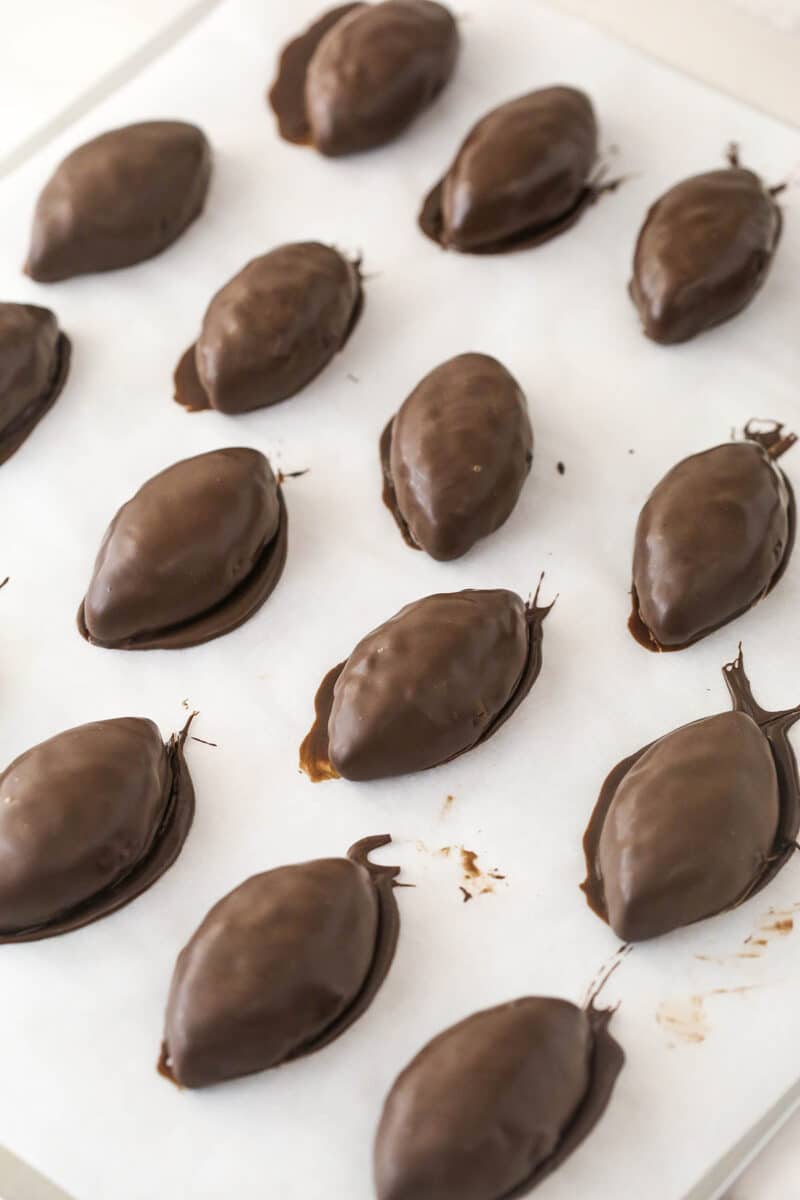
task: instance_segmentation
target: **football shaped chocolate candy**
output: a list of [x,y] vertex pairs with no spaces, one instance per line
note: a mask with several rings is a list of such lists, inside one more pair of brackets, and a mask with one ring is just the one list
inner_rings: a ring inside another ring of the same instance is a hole
[[386,1100],[376,1137],[374,1154],[377,1200],[505,1200],[526,1195],[572,1153],[603,1115],[624,1060],[624,1054],[607,1029],[612,1013],[554,998],[527,997],[477,1013],[448,1029],[426,1045],[397,1079]]
[[269,101],[277,117],[281,135],[292,142],[309,143],[326,156],[338,156],[373,148],[395,138],[433,101],[451,76],[458,52],[458,31],[453,17],[445,7],[430,0],[386,0],[376,4],[347,4],[325,13],[308,30],[286,46],[280,58],[277,77],[269,93]]
[[472,128],[443,179],[435,186],[425,200],[418,222],[423,232],[445,248],[470,253],[498,253],[540,244],[571,227],[604,188],[591,175],[596,166],[598,133],[593,107],[585,93],[569,87],[557,86],[534,91],[506,103],[488,113]]
[[399,916],[392,886],[400,868],[376,866],[367,859],[370,851],[390,842],[389,836],[366,838],[352,846],[346,858],[327,858],[278,868],[251,877],[213,907],[178,958],[169,997],[159,1070],[180,1086],[198,1087],[260,1071],[320,1049],[342,1034],[369,1006],[390,968],[399,932]]
[[524,396],[515,379],[494,357],[470,352],[455,357],[435,368],[419,383],[384,431],[381,442],[385,500],[407,542],[439,560],[455,559],[468,551],[475,542],[497,530],[512,512],[529,471],[533,454],[533,435]]
[[92,644],[115,649],[180,648],[199,644],[230,632],[252,616],[270,595],[282,573],[287,551],[287,516],[281,489],[265,456],[247,447],[214,451],[178,462],[149,480],[117,513],[101,543],[90,585],[78,613],[78,630]]
[[647,337],[664,344],[683,342],[737,314],[750,303],[766,279],[779,241],[783,218],[775,197],[780,188],[769,189],[755,173],[740,166],[737,153],[732,149],[729,169],[720,169],[686,179],[666,192],[650,209],[637,240],[630,291]]
[[340,776],[352,780],[370,780],[422,770],[446,762],[491,737],[526,697],[541,670],[542,624],[550,609],[526,604],[514,593],[506,590],[464,591],[430,596],[409,605],[364,638],[345,661],[326,674],[315,699],[316,720],[300,749],[300,766],[314,782]]
[[64,159],[42,192],[36,206],[26,272],[38,282],[52,282],[83,274],[130,266],[158,254],[176,240],[202,210],[210,177],[212,153],[202,130],[181,121],[149,121],[112,130],[80,146]]
[[653,491],[639,515],[635,536],[632,575],[632,612],[628,625],[635,638],[648,649],[658,651],[683,649],[751,608],[775,586],[786,568],[794,543],[796,517],[793,490],[776,459],[797,440],[793,434],[782,435],[782,426],[773,423],[765,432],[757,432],[752,421],[745,429],[745,440],[729,442],[685,459],[670,470]]
[[139,718],[121,718],[94,722],[65,731],[30,749],[7,766],[0,779],[0,943],[38,940],[81,927],[122,907],[152,885],[178,857],[194,816],[194,792],[182,750],[188,726],[165,745],[154,722]]
[[723,671],[733,703],[733,711],[698,720],[668,734],[619,763],[607,777],[583,840],[588,872],[583,887],[590,905],[625,942],[647,939],[736,907],[764,887],[793,855],[800,822],[800,791],[795,757],[786,734],[800,716],[800,707],[772,713],[759,707],[753,696],[740,653]]

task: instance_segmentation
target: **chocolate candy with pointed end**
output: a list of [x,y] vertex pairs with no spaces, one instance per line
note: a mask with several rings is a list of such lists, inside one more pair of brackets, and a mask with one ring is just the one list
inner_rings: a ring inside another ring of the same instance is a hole
[[734,710],[684,725],[619,763],[607,777],[584,838],[588,877],[582,886],[592,907],[624,941],[644,940],[736,907],[767,884],[793,854],[800,823],[800,795],[796,761],[786,733],[800,715],[800,707],[775,713],[762,709],[754,700],[741,654],[723,669]]
[[0,780],[0,944],[41,939],[81,927],[122,907],[154,883],[178,857],[194,816],[194,792],[182,750],[188,727],[165,745],[154,722],[136,717],[92,722],[63,732],[26,751],[7,767]]
[[630,630],[643,647],[656,651],[684,649],[750,608],[771,590],[784,572],[794,543],[795,507],[791,486],[775,460],[797,439],[792,435],[782,436],[782,426],[774,424],[768,432],[756,433],[752,421],[746,428],[744,441],[727,443],[685,459],[668,472],[654,490],[639,515],[634,544]]
[[600,189],[590,178],[596,163],[598,132],[592,104],[583,92],[561,85],[531,92],[493,109],[472,128],[443,179],[427,196],[418,221],[423,232],[445,248],[468,253],[497,253],[539,244],[568,229],[597,197]]
[[549,609],[523,603],[517,594],[506,590],[464,591],[430,596],[410,604],[364,638],[346,661],[328,672],[315,698],[316,720],[300,749],[300,766],[314,782],[341,776],[353,780],[370,780],[422,770],[450,760],[491,737],[527,696],[541,668],[542,626]]
[[178,462],[152,478],[120,509],[104,536],[87,593],[78,613],[79,632],[93,644],[116,649],[180,648],[199,644],[233,630],[252,616],[272,592],[284,568],[287,545],[287,516],[281,489],[265,456],[247,447],[214,451]]
[[56,317],[49,309],[33,305],[0,302],[0,463],[5,462],[18,449],[59,396],[68,375],[71,347],[69,339],[60,331]]
[[458,29],[450,11],[431,0],[386,0],[382,3],[345,5],[326,13],[284,49],[269,97],[282,136],[294,142],[309,142],[326,156],[340,156],[377,147],[398,136],[436,97],[452,75],[458,51]]
[[37,202],[26,271],[35,281],[52,282],[83,274],[126,267],[155,256],[175,241],[203,209],[211,168],[210,146],[199,128],[181,121],[150,121],[115,129],[85,143],[65,158],[43,190]]
[[175,372],[175,399],[191,410],[213,408],[226,413],[239,413],[274,404],[297,393],[318,374],[346,342],[361,312],[362,294],[359,267],[328,246],[313,242],[286,244],[250,262],[214,296],[206,312],[198,341],[185,352]]
[[607,1029],[612,1012],[579,1007],[557,998],[527,997],[474,1014],[431,1040],[399,1076],[386,1099],[375,1142],[374,1159],[378,1200],[506,1200],[527,1194],[570,1155],[603,1115],[625,1056]]
[[178,958],[169,995],[159,1071],[180,1086],[198,1087],[260,1071],[320,1049],[342,1034],[368,1008],[390,968],[399,932],[399,917],[392,884],[400,869],[371,864],[367,853],[392,841],[385,835],[356,842],[345,858],[323,859],[282,867],[252,877],[215,904]]
[[512,512],[532,462],[533,437],[525,398],[514,378],[494,357],[470,352],[449,360],[430,372],[412,392],[385,430],[380,444],[384,476],[384,499],[407,542],[439,560],[451,560],[465,554],[476,541],[497,530]]
[[647,336],[662,344],[681,343],[737,314],[748,305],[765,281],[780,238],[783,219],[774,194],[754,172],[741,168],[734,153],[730,167],[691,177],[671,188],[650,208],[636,244],[630,292]]

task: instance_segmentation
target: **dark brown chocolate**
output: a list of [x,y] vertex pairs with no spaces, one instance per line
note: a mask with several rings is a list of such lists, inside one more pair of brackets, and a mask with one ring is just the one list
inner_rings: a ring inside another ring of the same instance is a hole
[[399,915],[392,887],[400,868],[370,864],[368,852],[392,841],[388,835],[363,839],[349,849],[347,858],[329,858],[282,867],[252,877],[215,904],[178,958],[169,995],[159,1071],[180,1086],[199,1087],[264,1070],[320,1049],[342,1034],[368,1008],[389,970],[399,934]]
[[182,356],[175,373],[175,400],[193,411],[210,408],[227,413],[239,413],[274,404],[296,394],[311,381],[346,343],[363,308],[359,263],[351,263],[334,249],[316,242],[286,244],[252,261],[213,297],[205,314],[199,339]]
[[407,542],[438,560],[452,560],[464,554],[479,540],[497,530],[511,514],[527,476],[533,456],[533,436],[525,398],[514,377],[495,359],[484,354],[466,353],[449,360],[430,372],[417,386],[384,431],[381,443],[385,500]]
[[668,734],[620,762],[607,777],[584,838],[588,877],[582,886],[591,907],[627,942],[647,939],[736,907],[763,888],[793,855],[800,824],[800,780],[787,732],[800,716],[800,707],[772,713],[759,707],[753,696],[740,653],[735,661],[726,665],[723,672],[733,703],[733,711],[698,720]]
[[736,617],[762,599],[782,576],[794,545],[795,507],[791,485],[774,460],[796,441],[794,435],[782,436],[782,426],[774,424],[769,432],[758,433],[751,422],[745,430],[745,440],[727,443],[680,461],[657,485],[640,513],[635,534],[632,579],[632,612],[628,626],[640,644],[653,651],[682,650]]
[[12,456],[55,402],[64,386],[68,374],[71,351],[70,340],[60,331],[56,316],[48,309],[34,305],[0,302],[0,464]]
[[730,167],[691,177],[671,188],[650,209],[637,240],[629,289],[647,336],[662,344],[680,343],[731,318],[747,306],[764,283],[779,241],[783,217],[774,196],[779,189],[769,189],[756,174],[739,166],[737,155],[732,153]]
[[178,121],[149,121],[112,130],[80,146],[63,160],[41,193],[36,206],[26,273],[39,282],[53,282],[78,275],[130,266],[156,255],[177,239],[203,208],[211,170],[211,151],[205,135],[196,126]]
[[281,489],[265,456],[249,448],[229,448],[200,455],[177,463],[150,479],[118,512],[103,538],[88,591],[78,613],[78,630],[91,643],[113,649],[179,648],[200,644],[235,629],[253,615],[272,592],[282,573],[287,551],[287,515]]
[[517,594],[505,590],[465,591],[430,596],[408,605],[364,638],[346,661],[328,672],[315,698],[316,720],[300,749],[300,766],[314,782],[341,776],[353,780],[377,779],[427,769],[456,757],[491,737],[527,696],[540,671],[542,658],[542,626],[549,609],[523,603]]
[[28,750],[9,765],[0,778],[0,944],[37,940],[79,928],[120,908],[151,886],[177,858],[193,821],[194,792],[182,750],[188,726],[165,745],[154,722],[139,718],[121,718],[95,722],[67,730]]
[[603,189],[590,177],[596,164],[598,132],[592,103],[584,93],[573,88],[557,86],[534,91],[506,103],[489,112],[472,128],[443,179],[434,187],[425,200],[419,219],[421,230],[444,248],[469,253],[498,253],[540,244],[570,228]]
[[399,1076],[386,1099],[375,1142],[374,1158],[377,1200],[508,1200],[525,1195],[558,1167],[591,1131],[606,1109],[625,1056],[607,1028],[612,1012],[579,1007],[557,998],[527,997],[472,1015],[430,1041]]
[[398,136],[435,98],[451,76],[457,56],[459,39],[455,21],[447,9],[431,0],[386,0],[382,3],[345,5],[327,12],[283,50],[269,98],[282,136],[293,142],[308,142],[326,156],[340,156],[380,146]]

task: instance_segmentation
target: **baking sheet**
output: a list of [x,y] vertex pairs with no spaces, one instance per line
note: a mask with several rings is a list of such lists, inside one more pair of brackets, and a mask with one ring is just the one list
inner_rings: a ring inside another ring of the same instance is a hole
[[[0,475],[0,569],[12,579],[0,593],[3,715],[0,744],[3,762],[57,730],[91,719],[134,713],[154,717],[166,735],[184,722],[187,705],[200,710],[188,756],[199,799],[196,823],[179,861],[152,890],[114,917],[54,941],[5,948],[0,956],[0,1139],[82,1200],[178,1195],[188,1199],[370,1197],[370,1147],[382,1099],[398,1071],[429,1036],[478,1008],[531,991],[579,999],[618,943],[583,904],[580,837],[605,773],[621,757],[674,726],[728,706],[720,670],[741,637],[757,698],[771,708],[800,702],[799,575],[794,565],[765,604],[684,654],[655,657],[638,648],[626,631],[632,526],[647,491],[679,457],[714,444],[754,415],[780,417],[800,432],[797,192],[788,192],[785,237],[764,293],[745,316],[685,347],[662,349],[642,339],[625,290],[633,241],[647,204],[678,177],[719,164],[726,142],[738,138],[746,161],[777,182],[800,160],[797,133],[658,66],[573,20],[527,0],[472,0],[462,13],[464,52],[454,83],[398,144],[340,163],[279,142],[263,100],[278,46],[317,10],[316,0],[269,6],[258,0],[228,0],[177,47],[8,179],[0,189],[2,296],[51,305],[75,343],[72,376],[58,404]],[[606,987],[608,1001],[622,1000],[613,1026],[629,1057],[609,1111],[589,1141],[537,1193],[545,1200],[639,1195],[678,1200],[800,1074],[799,936],[800,866],[793,861],[767,891],[737,912],[634,949]],[[371,1010],[341,1039],[318,1055],[272,1072],[195,1094],[176,1091],[154,1072],[173,958],[213,902],[254,870],[342,851],[357,837],[390,830],[396,842],[377,857],[403,865],[402,933],[395,965]],[[544,668],[534,691],[509,724],[483,748],[435,771],[382,784],[310,783],[296,769],[296,748],[311,722],[313,694],[324,671],[400,605],[436,590],[503,585],[527,594],[545,568],[544,596],[560,595],[545,628]],[[116,654],[85,645],[73,621],[106,522],[144,480],[177,458],[235,443],[262,448],[283,471],[310,470],[286,485],[291,545],[284,579],[259,615],[230,636],[190,651]],[[405,548],[380,500],[378,433],[412,387],[435,363],[466,349],[496,354],[526,389],[537,440],[531,477],[508,525],[458,563],[438,564]],[[554,82],[576,83],[593,95],[614,169],[630,177],[565,236],[537,250],[497,259],[445,255],[416,231],[416,207],[475,117],[507,96]],[[250,257],[288,239],[317,238],[364,255],[366,313],[344,352],[299,398],[240,418],[185,413],[171,402],[171,368],[196,333],[210,294]],[[206,215],[163,257],[124,272],[42,287],[20,276],[34,196],[54,165],[78,142],[118,123],[168,115],[200,122],[215,145],[216,170]],[[459,846],[477,852],[480,868],[506,876],[465,904]],[[800,481],[800,451],[784,467]]]

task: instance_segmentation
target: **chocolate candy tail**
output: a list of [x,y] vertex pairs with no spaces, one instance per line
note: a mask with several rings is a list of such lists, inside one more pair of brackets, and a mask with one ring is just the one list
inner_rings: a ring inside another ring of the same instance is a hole
[[770,744],[777,774],[780,797],[780,816],[774,852],[761,875],[755,880],[752,888],[740,899],[739,904],[772,879],[793,854],[800,825],[800,781],[796,759],[788,739],[788,732],[800,717],[800,705],[784,710],[772,711],[762,708],[755,700],[749,679],[745,671],[741,642],[736,659],[723,667],[723,675],[735,711],[744,713],[751,717],[764,732]]
[[762,447],[773,461],[779,458],[797,442],[797,436],[792,432],[784,434],[785,424],[772,419],[751,418],[746,424],[743,431],[745,439],[756,443]]

